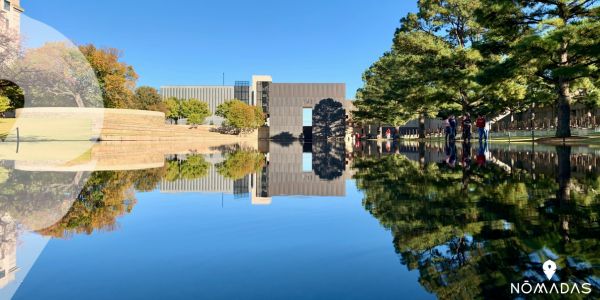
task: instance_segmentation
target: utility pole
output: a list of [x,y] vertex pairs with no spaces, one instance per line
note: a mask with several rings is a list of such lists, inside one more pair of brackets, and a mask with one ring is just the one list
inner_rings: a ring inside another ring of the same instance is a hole
[[225,86],[225,74],[223,71],[222,76],[222,85]]

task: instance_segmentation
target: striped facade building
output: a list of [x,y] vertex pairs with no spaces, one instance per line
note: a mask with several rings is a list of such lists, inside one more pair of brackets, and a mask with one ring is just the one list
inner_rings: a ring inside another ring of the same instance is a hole
[[210,165],[207,176],[195,179],[181,179],[170,181],[163,179],[158,186],[161,193],[183,193],[192,192],[215,193],[232,194],[237,197],[247,196],[250,192],[251,188],[250,183],[250,175],[247,176],[241,179],[235,180],[227,178],[218,173],[216,165],[224,160],[224,156],[221,154],[212,154],[205,157],[206,160]]
[[226,178],[217,173],[215,165],[211,165],[211,166],[206,177],[195,179],[179,179],[174,181],[170,181],[163,179],[158,187],[162,193],[181,193],[194,192],[217,193],[232,194],[234,190],[234,181]]
[[205,120],[205,124],[221,125],[224,119],[214,115],[218,106],[225,102],[235,98],[234,91],[234,86],[163,86],[159,89],[163,100],[171,98],[176,98],[184,100],[195,99],[205,102],[207,102],[210,110],[213,115],[209,117]]

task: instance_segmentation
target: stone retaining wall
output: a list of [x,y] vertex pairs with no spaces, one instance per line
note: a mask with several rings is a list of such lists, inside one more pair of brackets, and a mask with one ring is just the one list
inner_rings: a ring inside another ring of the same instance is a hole
[[17,110],[14,124],[8,133],[7,140],[16,140],[18,127],[20,141],[88,141],[92,140],[111,141],[176,141],[189,140],[220,141],[224,143],[252,141],[258,139],[257,133],[241,136],[227,135],[216,132],[214,126],[205,125],[192,128],[186,125],[173,125],[165,124],[165,116],[163,112],[123,109],[83,108],[44,108],[25,108]]

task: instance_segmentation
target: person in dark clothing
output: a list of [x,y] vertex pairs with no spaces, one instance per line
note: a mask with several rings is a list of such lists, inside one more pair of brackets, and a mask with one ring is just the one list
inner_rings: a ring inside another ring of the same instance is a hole
[[450,140],[455,140],[456,136],[456,133],[457,123],[456,119],[454,115],[451,115],[449,119],[450,131]]
[[445,141],[448,141],[449,138],[451,133],[450,122],[450,117],[448,117],[444,119],[444,127]]
[[471,114],[467,113],[463,116],[462,125],[462,131],[463,129],[462,135],[463,141],[467,141],[470,142],[471,138],[472,123],[471,120],[470,115]]

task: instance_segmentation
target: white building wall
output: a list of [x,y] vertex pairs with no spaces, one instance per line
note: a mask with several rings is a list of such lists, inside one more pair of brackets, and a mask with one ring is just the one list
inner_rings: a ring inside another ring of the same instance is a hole
[[0,30],[9,30],[13,32],[18,35],[20,34],[20,16],[23,10],[20,6],[20,0],[9,0],[10,8],[6,9],[4,0],[0,0]]

